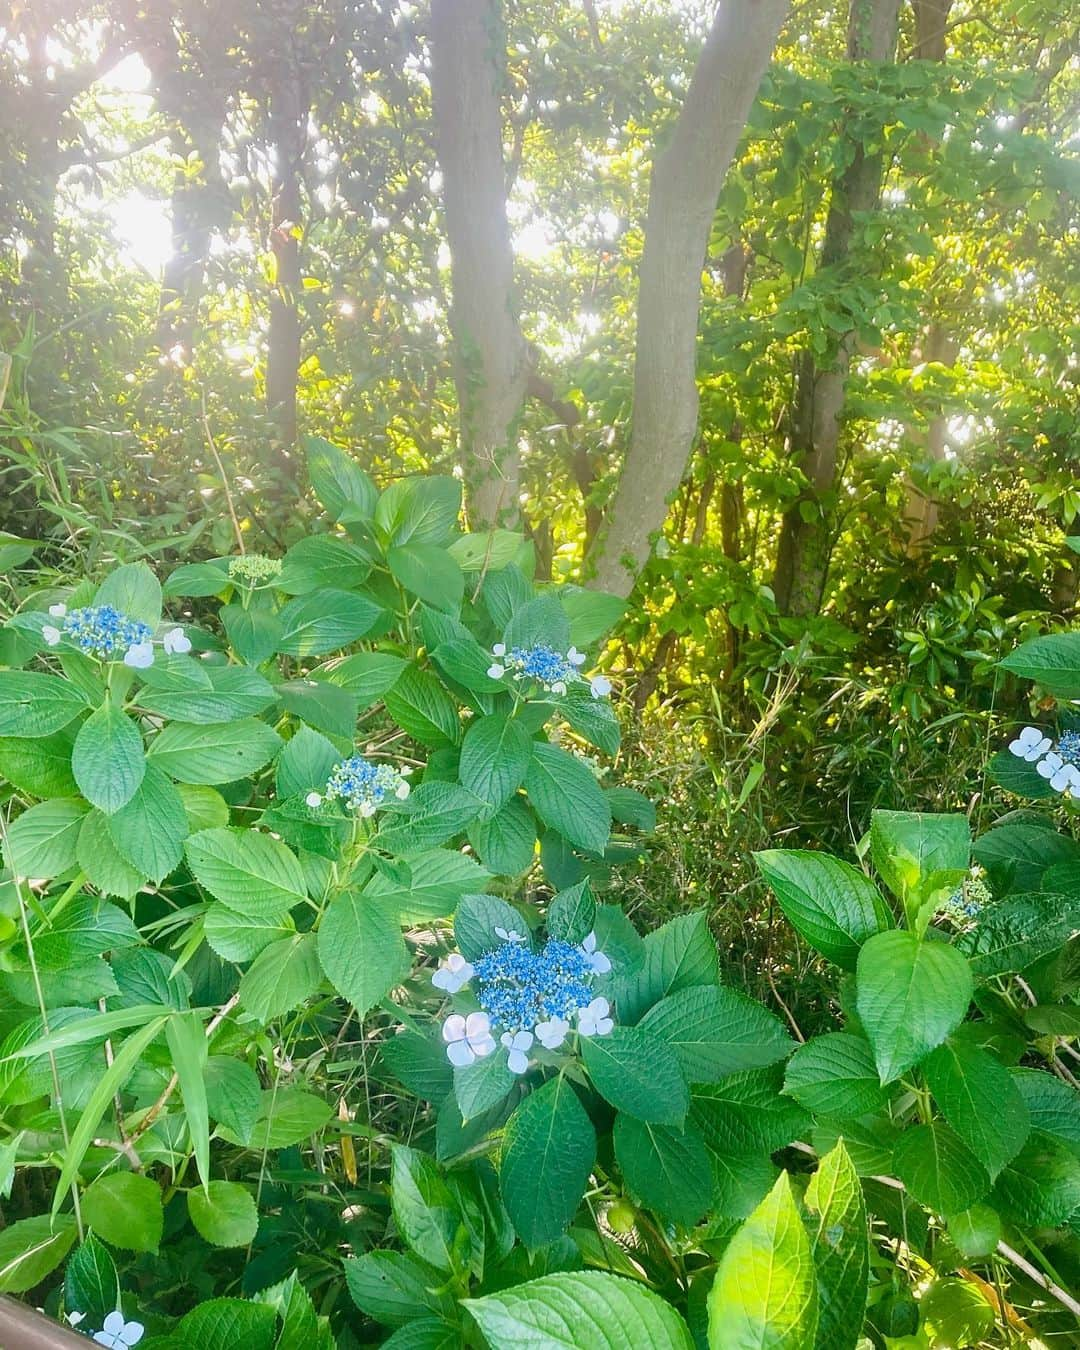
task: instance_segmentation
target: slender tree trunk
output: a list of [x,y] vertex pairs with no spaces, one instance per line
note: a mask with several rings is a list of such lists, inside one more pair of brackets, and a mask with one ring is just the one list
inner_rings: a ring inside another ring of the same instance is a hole
[[696,346],[703,263],[718,195],[790,4],[789,0],[721,0],[682,108],[667,144],[654,159],[639,284],[632,434],[629,449],[605,528],[590,557],[593,586],[627,596],[651,551],[653,538],[663,525],[669,502],[684,474],[697,430]]
[[517,521],[519,514],[519,463],[515,427],[525,398],[530,362],[517,317],[513,277],[513,255],[506,211],[506,185],[499,95],[504,41],[501,5],[495,0],[431,0],[431,84],[452,276],[451,324],[460,415],[460,434],[472,527]]
[[266,404],[286,456],[294,448],[297,437],[297,393],[301,330],[298,302],[301,287],[300,246],[302,211],[301,174],[306,142],[307,106],[301,92],[300,73],[286,48],[276,71],[270,94],[269,130],[274,152],[270,246],[275,260],[275,280],[270,296],[266,388]]
[[[832,362],[821,367],[808,351],[799,360],[796,398],[791,431],[791,452],[810,482],[807,489],[784,516],[773,583],[778,606],[782,613],[804,616],[816,613],[822,601],[831,545],[829,497],[834,489],[846,383],[856,340],[854,328],[842,336]],[[857,215],[874,209],[879,203],[882,167],[879,154],[870,154],[856,141],[851,162],[834,183],[820,262],[822,268],[842,262],[848,252]],[[851,0],[848,41],[849,60],[886,62],[895,58],[899,0]]]

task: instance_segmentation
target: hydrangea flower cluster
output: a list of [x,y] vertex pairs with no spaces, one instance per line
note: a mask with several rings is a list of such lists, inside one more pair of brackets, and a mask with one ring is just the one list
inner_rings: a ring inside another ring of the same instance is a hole
[[[105,1318],[102,1330],[92,1334],[92,1339],[95,1343],[110,1350],[130,1350],[140,1342],[145,1332],[144,1326],[136,1321],[126,1321],[122,1313],[118,1310],[109,1313]],[[67,1322],[73,1327],[78,1328],[86,1319],[86,1315],[77,1311],[67,1313]]]
[[1054,790],[1072,798],[1080,799],[1080,732],[1069,730],[1061,733],[1056,744],[1038,728],[1028,726],[1023,729],[1008,747],[1013,755],[1035,765],[1036,771],[1049,782]]
[[[49,616],[62,622],[59,626],[47,624],[42,627],[42,636],[47,646],[56,647],[66,639],[84,653],[104,661],[121,658],[126,666],[144,670],[154,662],[153,633],[148,624],[126,616],[109,604],[83,607],[68,611],[64,604],[55,604],[49,607]],[[184,654],[191,651],[191,641],[179,627],[164,634],[161,645],[166,653]]]
[[940,913],[959,929],[970,928],[986,906],[994,898],[983,878],[982,870],[977,868],[949,896],[940,909]]
[[307,795],[306,802],[309,807],[316,808],[329,801],[340,800],[346,808],[364,818],[371,817],[389,796],[402,801],[409,796],[410,786],[406,778],[388,765],[377,765],[359,755],[354,755],[334,765],[323,793],[313,791]]
[[509,672],[516,681],[533,680],[547,692],[562,696],[566,694],[570,684],[576,682],[588,683],[593,697],[598,699],[611,693],[612,685],[606,677],[598,675],[587,680],[579,672],[587,657],[572,645],[564,656],[547,644],[539,643],[527,648],[517,647],[508,650],[504,643],[496,643],[492,649],[494,660],[487,673],[491,679],[503,679]]
[[228,573],[230,580],[242,580],[255,583],[271,580],[282,572],[282,561],[259,554],[251,553],[229,559]]
[[549,1051],[561,1048],[575,1022],[578,1035],[605,1036],[614,1028],[607,999],[592,996],[592,977],[610,972],[611,964],[592,932],[579,946],[552,937],[539,952],[531,949],[523,935],[497,928],[503,944],[470,963],[458,952],[444,959],[432,977],[433,986],[453,995],[474,982],[479,1011],[468,1015],[452,1014],[445,1019],[442,1033],[450,1063],[462,1068],[496,1051],[495,1032],[506,1050],[508,1067],[514,1074],[523,1074],[529,1068],[529,1053],[536,1042]]

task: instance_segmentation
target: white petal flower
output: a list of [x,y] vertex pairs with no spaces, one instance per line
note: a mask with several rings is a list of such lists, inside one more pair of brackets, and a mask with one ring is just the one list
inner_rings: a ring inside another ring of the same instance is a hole
[[67,612],[67,606],[63,603],[59,603],[48,606],[48,612],[51,617],[58,618],[63,618]]
[[458,992],[473,978],[474,968],[460,953],[453,953],[439,963],[439,967],[432,977],[432,985],[453,995]]
[[397,799],[402,800],[406,799],[410,794],[411,789],[410,785],[406,780],[402,779],[395,791],[395,795]]
[[1009,743],[1008,749],[1012,754],[1029,762],[1037,760],[1050,749],[1052,742],[1051,738],[1044,735],[1040,729],[1030,726],[1023,729],[1019,734],[1016,739]]
[[60,643],[62,635],[60,630],[54,626],[50,625],[44,625],[41,630],[42,637],[46,644],[51,647],[55,647]]
[[93,1338],[94,1342],[111,1350],[128,1350],[138,1344],[144,1333],[144,1327],[136,1321],[125,1322],[122,1312],[113,1311],[105,1319],[103,1330],[95,1334]]
[[1036,765],[1037,772],[1046,779],[1051,779],[1060,771],[1064,764],[1064,760],[1056,753],[1050,752]]
[[590,691],[593,698],[600,698],[609,695],[612,691],[612,683],[604,676],[600,675],[592,678],[590,682]]
[[505,674],[505,666],[494,662],[487,670],[488,677],[494,680],[502,679]]
[[586,658],[585,654],[579,651],[572,645],[567,652],[566,657],[569,662],[573,665],[579,667],[584,664]]
[[1071,797],[1080,797],[1080,770],[1073,763],[1064,763],[1054,774],[1050,779],[1050,786],[1055,790]]
[[135,669],[146,669],[154,663],[154,651],[151,642],[136,643],[128,649],[124,657],[124,664]]
[[487,1015],[481,1012],[474,1012],[465,1017],[455,1013],[447,1018],[443,1026],[442,1034],[447,1046],[447,1057],[455,1067],[466,1067],[477,1059],[490,1055],[496,1048],[496,1043],[490,1032],[490,1021]]
[[181,628],[177,627],[165,633],[162,640],[163,649],[168,654],[186,654],[191,651],[192,643]]
[[607,998],[599,997],[590,1002],[586,1007],[577,1009],[578,1032],[585,1036],[606,1036],[612,1031],[614,1023],[609,1015],[610,1007]]
[[496,925],[494,929],[495,934],[506,942],[521,943],[526,941],[526,937],[515,929],[507,929]]
[[492,653],[495,657],[500,658],[506,655],[506,645],[500,642],[495,644],[492,648]]
[[567,687],[564,681],[556,681],[549,686],[550,692],[563,697],[567,691]]
[[580,948],[594,974],[601,975],[609,973],[611,969],[611,961],[602,951],[598,950],[595,932],[591,932],[583,941]]
[[322,805],[323,799],[322,795],[313,791],[308,793],[305,799],[306,805],[311,808],[316,808]]
[[532,1047],[534,1038],[532,1033],[526,1030],[522,1030],[515,1033],[504,1033],[501,1037],[501,1044],[508,1049],[508,1067],[511,1072],[519,1075],[525,1073],[529,1067],[528,1052]]
[[563,1044],[570,1030],[570,1022],[561,1018],[556,1017],[537,1023],[534,1029],[536,1038],[546,1050],[556,1050]]

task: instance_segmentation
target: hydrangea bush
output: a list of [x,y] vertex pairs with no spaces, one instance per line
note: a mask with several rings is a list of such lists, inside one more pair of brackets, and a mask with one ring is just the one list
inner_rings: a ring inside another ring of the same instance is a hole
[[[724,985],[705,913],[692,911],[641,935],[619,905],[618,865],[637,856],[654,821],[648,801],[608,780],[620,741],[599,645],[620,605],[569,585],[535,587],[524,540],[510,532],[460,533],[460,489],[452,479],[407,479],[381,491],[341,450],[313,440],[308,467],[328,524],[277,559],[248,554],[180,566],[161,583],[143,563],[122,565],[102,580],[36,588],[0,632],[0,769],[5,785],[0,892],[0,1183],[39,1186],[39,1210],[0,1231],[0,1288],[31,1292],[99,1344],[160,1350],[384,1344],[402,1350],[566,1344],[608,1350],[613,1325],[655,1350],[839,1347],[977,1343],[1024,1313],[1047,1336],[1072,1333],[1080,1262],[1080,1116],[1070,1058],[1077,1035],[1080,845],[1049,816],[1014,811],[973,841],[966,816],[876,812],[859,866],[812,851],[768,850],[756,861],[797,936],[836,974],[835,1028],[805,1040],[794,1014],[783,1017]],[[1005,789],[1074,810],[1039,766],[1071,745],[1062,727],[1021,729],[991,766]],[[1041,680],[1066,702],[1080,693],[1080,667],[1021,652],[1007,670]]]

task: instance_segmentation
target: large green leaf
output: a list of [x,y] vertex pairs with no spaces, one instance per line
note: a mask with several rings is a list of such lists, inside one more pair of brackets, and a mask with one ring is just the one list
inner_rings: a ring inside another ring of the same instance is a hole
[[248,1246],[256,1236],[259,1221],[257,1207],[249,1190],[241,1184],[225,1180],[211,1180],[205,1190],[197,1189],[188,1192],[187,1199],[189,1215],[196,1230],[211,1245],[224,1248]]
[[1070,699],[1080,696],[1080,633],[1072,631],[1037,636],[1023,643],[998,663],[1002,668],[1022,678],[1036,681],[1057,696]]
[[485,865],[498,874],[515,876],[525,871],[532,865],[536,847],[537,835],[534,817],[524,800],[514,796],[489,819],[472,821],[467,830],[469,841]]
[[144,562],[119,565],[109,574],[98,588],[93,599],[93,605],[110,605],[126,616],[156,628],[161,619],[162,589],[154,573]]
[[[637,1022],[648,1009],[665,997],[690,987],[716,985],[719,977],[716,945],[708,928],[707,917],[703,910],[676,917],[647,936],[644,941],[642,962],[636,970],[618,981],[614,995],[619,1022],[630,1023]],[[598,944],[602,950],[608,950],[598,928]]]
[[1022,1223],[1039,1227],[1058,1227],[1080,1208],[1080,1157],[1075,1147],[1058,1137],[1033,1128],[1024,1147],[998,1177],[991,1203]]
[[166,1037],[184,1106],[186,1123],[199,1175],[205,1187],[209,1179],[210,1169],[209,1112],[205,1078],[208,1055],[207,1039],[200,1018],[193,1012],[171,1018],[166,1028]]
[[64,1214],[51,1219],[46,1214],[12,1222],[0,1232],[0,1293],[22,1293],[34,1288],[60,1264],[77,1237],[74,1215]]
[[819,1318],[814,1350],[854,1350],[861,1336],[868,1291],[869,1271],[869,1234],[861,1181],[842,1143],[838,1143],[822,1160],[807,1189],[806,1206],[811,1218],[811,1243],[818,1280]]
[[28,878],[52,878],[65,872],[76,865],[78,839],[85,815],[89,809],[85,803],[71,799],[59,799],[41,803],[26,810],[8,826],[6,846],[4,852],[6,864],[16,876]]
[[951,1127],[984,1164],[992,1179],[1020,1151],[1030,1131],[1031,1121],[1025,1101],[1007,1069],[988,1052],[962,1039],[952,1038],[932,1052],[923,1063],[922,1071],[940,1110]]
[[43,799],[76,795],[78,790],[71,768],[71,758],[74,741],[74,730],[71,726],[48,736],[32,738],[0,738],[0,776],[31,797]]
[[397,910],[391,901],[347,891],[334,900],[323,915],[318,934],[318,955],[324,971],[337,991],[352,1003],[361,1018],[379,1002],[408,973],[409,959],[401,933]]
[[453,913],[462,897],[467,893],[482,891],[492,876],[469,855],[450,849],[438,848],[410,856],[408,861],[409,881],[398,882],[377,871],[364,888],[364,894],[394,900],[404,924],[444,917]]
[[520,720],[499,713],[477,718],[468,728],[461,747],[459,774],[462,785],[487,804],[489,817],[507,803],[524,781],[532,753],[532,740]]
[[129,802],[108,818],[109,833],[121,857],[141,874],[158,884],[177,867],[183,855],[183,843],[189,832],[188,819],[181,796],[175,786],[154,762],[148,762],[141,784]]
[[458,784],[436,781],[422,782],[411,794],[400,811],[385,816],[377,837],[378,844],[390,852],[405,856],[423,853],[463,833],[465,829],[484,809],[483,802]]
[[270,1350],[275,1341],[278,1320],[275,1310],[269,1305],[238,1298],[218,1298],[202,1303],[182,1318],[175,1330],[173,1343],[184,1350],[239,1350]]
[[1053,865],[1080,862],[1080,844],[1071,838],[1048,828],[1046,822],[1036,823],[1027,819],[1007,820],[980,836],[973,849],[975,860],[986,869],[997,894],[1019,894],[1041,890],[1043,874]]
[[400,1144],[392,1144],[391,1202],[396,1228],[404,1241],[419,1258],[441,1270],[449,1272],[462,1265],[467,1252],[462,1246],[465,1236],[462,1212],[441,1171],[433,1159],[418,1151]]
[[461,727],[457,705],[433,674],[411,664],[398,677],[393,686],[385,695],[386,708],[392,718],[411,737],[429,748],[434,749],[457,744],[461,737]]
[[665,997],[648,1011],[637,1025],[663,1040],[674,1049],[685,1078],[690,1083],[710,1082],[736,1071],[768,1065],[786,1057],[795,1046],[780,1019],[756,1002],[731,990],[714,986],[692,986]]
[[88,1233],[85,1239],[73,1254],[67,1264],[64,1279],[64,1302],[68,1309],[82,1311],[90,1326],[101,1326],[106,1316],[120,1305],[120,1296],[118,1276],[112,1257],[107,1249],[92,1233]]
[[1010,1075],[1027,1108],[1032,1128],[1056,1137],[1075,1147],[1080,1155],[1080,1096],[1073,1087],[1046,1071],[1027,1068],[1014,1068]]
[[375,1250],[344,1263],[346,1285],[356,1306],[376,1321],[388,1326],[401,1326],[430,1313],[448,1319],[455,1317],[456,1305],[452,1293],[447,1289],[445,1275],[407,1254],[391,1250]]
[[180,782],[204,785],[231,783],[257,771],[272,759],[282,747],[281,738],[266,724],[255,719],[245,719],[240,721],[204,726],[175,723],[168,726],[152,741],[148,753],[151,763]]
[[464,1303],[479,1326],[491,1350],[519,1350],[527,1345],[545,1350],[644,1350],[693,1350],[693,1342],[685,1322],[669,1304],[640,1283],[601,1271],[577,1272],[561,1271]]
[[109,826],[109,818],[95,808],[84,818],[77,842],[77,861],[92,885],[104,894],[130,899],[147,883],[147,876],[129,863],[120,852],[112,837]]
[[295,905],[306,901],[307,894],[302,870],[296,857],[280,840],[254,830],[225,827],[201,831],[188,839],[185,846],[188,863],[196,879],[203,888],[238,914],[267,919],[284,916]]
[[967,817],[959,814],[940,814],[875,810],[871,816],[871,852],[874,865],[893,893],[904,901],[917,884],[935,872],[968,870],[971,849],[970,828]]
[[253,716],[271,706],[277,697],[274,688],[266,678],[254,669],[234,665],[203,668],[208,678],[208,687],[203,689],[144,689],[138,697],[140,706],[172,721],[200,725],[208,723],[226,723]]
[[640,1025],[628,1027],[616,1025],[607,1036],[581,1037],[582,1058],[594,1086],[604,1098],[619,1110],[647,1122],[677,1126],[682,1125],[689,1107],[689,1092],[673,1047]]
[[114,703],[108,702],[93,713],[81,726],[75,740],[72,755],[72,772],[83,796],[107,814],[111,814],[130,801],[142,780],[146,766],[142,737],[135,723]]
[[359,519],[371,519],[374,513],[378,492],[370,476],[343,450],[319,436],[307,435],[303,439],[310,482],[317,498],[332,518],[338,519],[347,514]]
[[459,614],[464,594],[464,574],[455,560],[445,549],[433,544],[411,543],[389,548],[387,559],[391,573],[403,587],[427,604],[453,615]]
[[82,1196],[81,1205],[84,1222],[91,1227],[100,1238],[114,1246],[140,1252],[155,1252],[159,1247],[163,1231],[164,1215],[160,1188],[152,1179],[137,1173],[113,1172],[101,1176],[90,1185]]
[[1066,944],[1080,925],[1080,899],[1047,891],[1024,895],[1013,895],[984,909],[973,928],[958,935],[954,945],[967,956],[974,973],[983,977],[1023,971],[1035,962]]
[[642,1121],[620,1112],[616,1117],[613,1135],[615,1154],[626,1183],[642,1202],[666,1218],[690,1227],[709,1209],[712,1189],[712,1165],[702,1137],[696,1127],[689,1123],[682,1129]]
[[807,1350],[814,1346],[819,1314],[817,1279],[810,1241],[793,1200],[787,1174],[782,1174],[769,1194],[737,1232],[725,1250],[708,1298],[708,1350]]
[[590,768],[565,750],[548,743],[536,743],[527,769],[525,783],[529,798],[540,819],[574,846],[593,853],[602,852],[609,838],[612,820],[610,807]]
[[700,1129],[710,1150],[721,1156],[734,1157],[773,1152],[800,1137],[811,1121],[802,1107],[781,1093],[782,1071],[778,1064],[764,1069],[748,1070],[726,1076],[719,1083],[695,1086],[692,1096],[691,1119]]
[[857,965],[857,1010],[873,1049],[881,1083],[893,1082],[944,1041],[966,1015],[974,988],[969,964],[960,952],[943,941],[922,941],[908,931],[898,930],[876,935],[863,945]]
[[881,1086],[872,1047],[863,1037],[845,1031],[815,1037],[797,1049],[787,1065],[784,1091],[813,1113],[836,1120],[854,1119],[879,1110],[887,1101],[887,1093]]
[[239,985],[240,1005],[264,1024],[283,1016],[306,1001],[318,988],[322,978],[322,971],[316,949],[316,939],[313,933],[304,933],[277,940],[263,949],[243,976]]
[[462,489],[460,482],[450,477],[431,476],[418,478],[402,478],[393,483],[380,495],[375,511],[375,525],[390,546],[409,543],[446,545],[455,531],[461,507]]
[[49,736],[65,727],[87,707],[86,700],[82,692],[71,682],[54,675],[11,670],[0,672],[0,736],[30,738]]
[[570,1223],[579,1204],[595,1160],[596,1136],[592,1125],[568,1080],[560,1074],[529,1095],[517,1108],[506,1126],[500,1168],[500,1184],[503,1200],[517,1233],[528,1247],[536,1248],[559,1237]]
[[371,631],[384,615],[384,609],[373,601],[356,593],[330,588],[321,588],[290,600],[278,614],[283,630],[277,648],[282,654],[300,658],[321,655],[342,648]]
[[347,591],[363,584],[371,570],[371,564],[363,551],[347,539],[339,535],[321,534],[305,536],[290,547],[283,560],[282,570],[275,582],[275,588],[289,595],[300,595],[325,587]]
[[35,960],[43,970],[60,971],[108,951],[116,951],[133,946],[138,940],[138,931],[127,913],[117,906],[89,896],[79,896],[50,922],[39,926],[33,936]]
[[753,855],[757,866],[775,893],[785,915],[800,934],[825,957],[847,970],[854,969],[862,943],[868,938],[893,926],[892,915],[874,884],[859,870],[840,860],[825,854],[802,850],[770,850]]
[[896,1174],[916,1200],[937,1213],[946,1216],[962,1212],[986,1195],[991,1185],[991,1178],[980,1160],[956,1133],[942,1121],[914,1126],[902,1134],[894,1151],[893,1163]]

